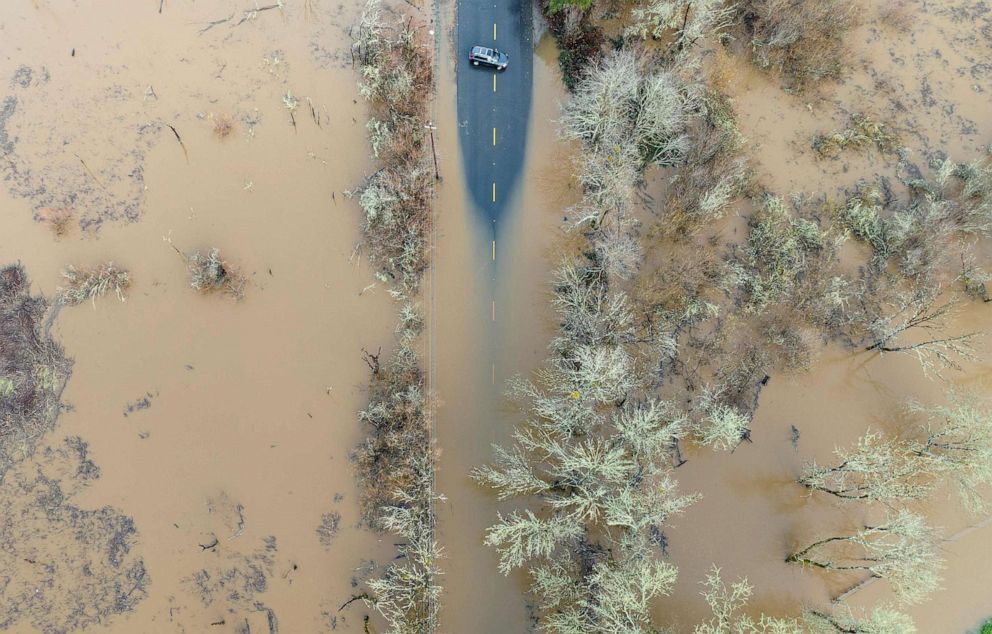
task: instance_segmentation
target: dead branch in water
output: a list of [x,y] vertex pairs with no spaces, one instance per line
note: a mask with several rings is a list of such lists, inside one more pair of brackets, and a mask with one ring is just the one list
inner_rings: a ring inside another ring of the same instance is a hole
[[83,166],[84,168],[91,177],[104,191],[108,191],[104,184],[99,180],[95,174],[89,167],[86,163],[78,154],[74,154]]
[[229,21],[233,18],[235,14],[233,13],[226,18],[209,22],[207,24],[204,28],[199,31],[200,36],[214,27]]
[[189,163],[188,152],[186,147],[178,132],[175,127],[170,124],[165,124],[170,128],[174,134],[184,153],[185,158],[187,163]]
[[374,602],[374,598],[366,592],[359,595],[354,595],[348,600],[338,608],[338,612],[342,611],[346,607],[357,600],[372,601]]

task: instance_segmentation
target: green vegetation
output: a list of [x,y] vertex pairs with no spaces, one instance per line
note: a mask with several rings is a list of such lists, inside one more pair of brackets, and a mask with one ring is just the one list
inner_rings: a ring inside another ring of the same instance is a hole
[[561,69],[563,82],[569,90],[574,90],[586,68],[595,63],[601,55],[605,37],[601,29],[593,25],[590,16],[591,3],[583,10],[580,5],[574,6],[556,3],[552,0],[543,0],[541,6],[550,31],[555,39],[559,53],[559,64]]
[[980,631],[980,634],[992,634],[992,618],[983,624]]
[[129,287],[131,282],[128,271],[115,266],[111,261],[88,269],[78,269],[71,265],[64,267],[62,275],[66,282],[64,286],[58,288],[56,292],[58,303],[65,305],[77,305],[89,300],[95,306],[95,300],[112,290],[122,303],[126,299],[124,291]]

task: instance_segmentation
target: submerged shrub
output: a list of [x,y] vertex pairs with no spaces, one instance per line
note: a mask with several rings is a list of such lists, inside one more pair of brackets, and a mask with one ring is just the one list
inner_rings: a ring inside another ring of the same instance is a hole
[[244,295],[244,288],[247,283],[245,276],[221,259],[219,248],[213,248],[207,253],[196,251],[186,256],[190,286],[201,293],[222,292],[236,299],[242,299]]
[[863,150],[871,146],[876,147],[880,152],[889,153],[896,151],[899,143],[899,136],[882,123],[878,122],[863,114],[854,114],[848,127],[842,130],[815,136],[812,146],[820,157],[831,158],[838,156],[841,152],[848,149]]
[[845,37],[857,22],[857,4],[852,0],[743,0],[736,5],[750,43],[754,63],[764,69],[772,70],[782,75],[790,87],[800,90],[808,84],[829,78],[838,78],[842,73],[847,52]]
[[113,291],[121,302],[126,301],[125,291],[130,285],[130,277],[128,271],[115,266],[111,261],[88,269],[78,269],[70,264],[62,270],[62,275],[66,282],[65,286],[59,287],[56,292],[57,300],[64,305],[77,305],[89,300],[95,305],[95,300],[108,292]]

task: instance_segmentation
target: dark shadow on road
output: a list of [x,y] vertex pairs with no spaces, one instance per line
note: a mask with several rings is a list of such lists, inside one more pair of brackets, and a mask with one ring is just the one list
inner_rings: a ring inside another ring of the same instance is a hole
[[[494,226],[510,202],[523,168],[531,103],[533,54],[532,35],[532,3],[526,0],[458,0],[456,21],[457,61],[456,65],[458,126],[467,186],[473,206]],[[468,60],[468,51],[475,45],[497,48],[509,56],[509,67],[503,72],[473,66]]]

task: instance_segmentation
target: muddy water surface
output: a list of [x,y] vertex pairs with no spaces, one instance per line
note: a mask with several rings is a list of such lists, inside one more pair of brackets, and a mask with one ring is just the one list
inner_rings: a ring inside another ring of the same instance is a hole
[[[147,596],[132,614],[102,619],[108,630],[126,632],[266,632],[276,620],[281,632],[360,630],[362,608],[336,611],[351,595],[363,561],[383,553],[376,537],[357,528],[358,509],[348,454],[360,437],[354,413],[366,402],[360,348],[392,345],[394,305],[353,252],[358,236],[358,208],[341,193],[358,185],[370,167],[364,129],[365,105],[357,96],[346,34],[360,7],[316,0],[254,13],[252,3],[229,2],[159,3],[65,3],[43,1],[6,3],[0,13],[4,44],[0,67],[0,93],[6,96],[2,133],[5,187],[0,202],[0,251],[3,261],[23,261],[38,292],[54,292],[62,265],[89,266],[108,259],[131,270],[133,284],[125,304],[108,297],[61,311],[54,332],[76,364],[63,399],[71,406],[52,436],[80,435],[102,475],[73,501],[84,509],[109,505],[132,517],[139,536],[134,551],[143,558],[150,581]],[[186,286],[185,264],[164,238],[183,251],[215,247],[250,279],[244,302],[197,294]],[[57,211],[71,216],[66,235],[58,240],[44,220]]]

